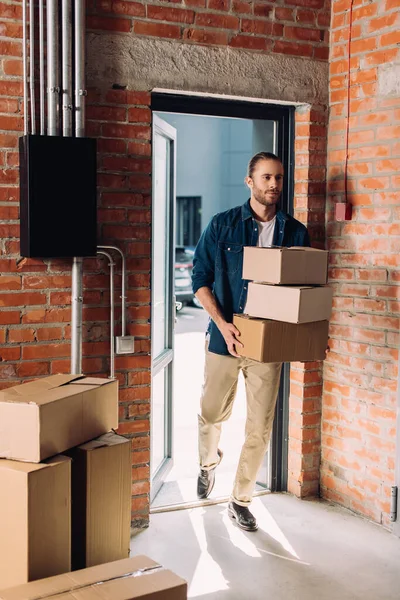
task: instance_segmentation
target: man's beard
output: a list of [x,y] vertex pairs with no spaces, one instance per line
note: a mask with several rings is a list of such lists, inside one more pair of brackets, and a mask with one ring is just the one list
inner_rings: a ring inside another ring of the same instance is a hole
[[261,204],[265,206],[274,206],[277,204],[279,200],[280,194],[274,197],[273,199],[269,199],[265,197],[265,193],[261,189],[254,186],[253,185],[252,191],[253,197]]

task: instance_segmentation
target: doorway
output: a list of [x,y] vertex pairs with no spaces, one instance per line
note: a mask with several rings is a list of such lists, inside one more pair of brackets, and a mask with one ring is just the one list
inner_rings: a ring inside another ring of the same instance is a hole
[[[153,122],[153,257],[176,262],[174,269],[153,265],[152,328],[159,332],[161,324],[159,302],[160,278],[157,285],[155,278],[170,276],[171,281],[163,283],[165,295],[169,289],[170,299],[164,297],[163,308],[170,316],[169,366],[160,379],[160,358],[153,354],[151,458],[152,470],[152,511],[197,504],[196,485],[198,471],[197,456],[197,416],[203,373],[205,331],[208,319],[204,310],[197,306],[192,294],[190,277],[194,248],[202,231],[214,214],[244,203],[248,196],[243,180],[248,160],[255,153],[263,150],[277,153],[284,162],[286,177],[281,203],[284,210],[292,213],[293,179],[293,108],[263,104],[161,94],[152,94]],[[288,368],[284,368],[271,445],[259,474],[259,490],[286,490],[287,471]],[[244,385],[241,379],[231,419],[224,424],[221,443],[225,456],[219,468],[213,493],[206,503],[226,500],[230,493],[241,448],[246,411]],[[160,137],[169,139],[170,158],[166,159],[165,151],[160,156]],[[179,309],[173,318],[167,304]],[[168,247],[167,239],[175,241]],[[163,201],[167,209],[160,206]]]

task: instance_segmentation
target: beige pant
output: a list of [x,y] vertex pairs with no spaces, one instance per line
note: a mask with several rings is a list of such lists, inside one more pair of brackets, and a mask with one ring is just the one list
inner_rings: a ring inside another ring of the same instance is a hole
[[208,351],[208,343],[206,343],[205,373],[201,401],[201,413],[198,418],[199,426],[199,455],[201,468],[207,470],[214,468],[218,463],[218,444],[220,439],[222,422],[228,420],[231,414],[235,397],[240,369],[243,372],[246,390],[247,408],[247,416],[245,430],[245,440],[241,453],[231,498],[239,505],[246,506],[251,502],[257,475],[267,449],[273,424],[276,401],[279,388],[282,363],[260,363],[251,359],[220,355]]

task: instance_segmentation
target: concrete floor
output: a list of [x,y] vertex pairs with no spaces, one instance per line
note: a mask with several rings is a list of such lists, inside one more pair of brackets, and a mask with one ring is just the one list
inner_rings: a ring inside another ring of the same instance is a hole
[[259,522],[259,529],[256,533],[243,532],[227,517],[226,504],[151,515],[150,527],[132,536],[131,555],[143,554],[148,555],[187,580],[189,584],[189,598],[208,600],[337,600],[398,600],[400,596],[400,539],[380,527],[366,521],[341,508],[320,501],[302,501],[285,494],[270,494],[254,499],[252,509]]

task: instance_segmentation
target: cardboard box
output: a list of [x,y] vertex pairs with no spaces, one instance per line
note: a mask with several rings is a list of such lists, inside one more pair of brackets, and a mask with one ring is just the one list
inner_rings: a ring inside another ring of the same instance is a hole
[[304,323],[325,320],[329,320],[331,316],[333,292],[332,288],[325,286],[319,287],[295,286],[291,287],[285,286],[276,286],[259,283],[250,282],[248,286],[248,295],[246,307],[246,313],[250,316],[292,323]]
[[132,474],[131,441],[112,432],[69,451],[68,455],[73,459],[72,466],[72,570],[80,569],[129,557],[131,520],[131,490]]
[[118,427],[118,382],[114,380],[85,377],[81,375],[54,375],[48,377],[7,389],[0,392],[0,457],[31,462],[39,462],[46,458],[60,453]]
[[0,459],[0,589],[22,584],[34,580],[70,571],[71,563],[71,459],[64,456],[57,456],[41,464],[25,463]]
[[0,600],[125,600],[136,600],[140,599],[153,600],[187,600],[187,583],[172,572],[163,568],[156,562],[144,556],[138,556],[110,563],[31,583],[6,590],[0,590]]
[[263,319],[259,319],[243,315],[234,315],[233,323],[241,333],[240,340],[244,347],[237,347],[237,354],[262,362],[289,362],[300,361],[305,362],[325,359],[325,353],[328,343],[328,337],[329,321],[321,321],[310,323],[295,324]]
[[298,247],[284,248],[278,247],[266,248],[254,247],[244,247],[243,279],[273,284],[292,285],[317,285],[326,284],[327,280],[328,258],[328,252],[320,249]]

